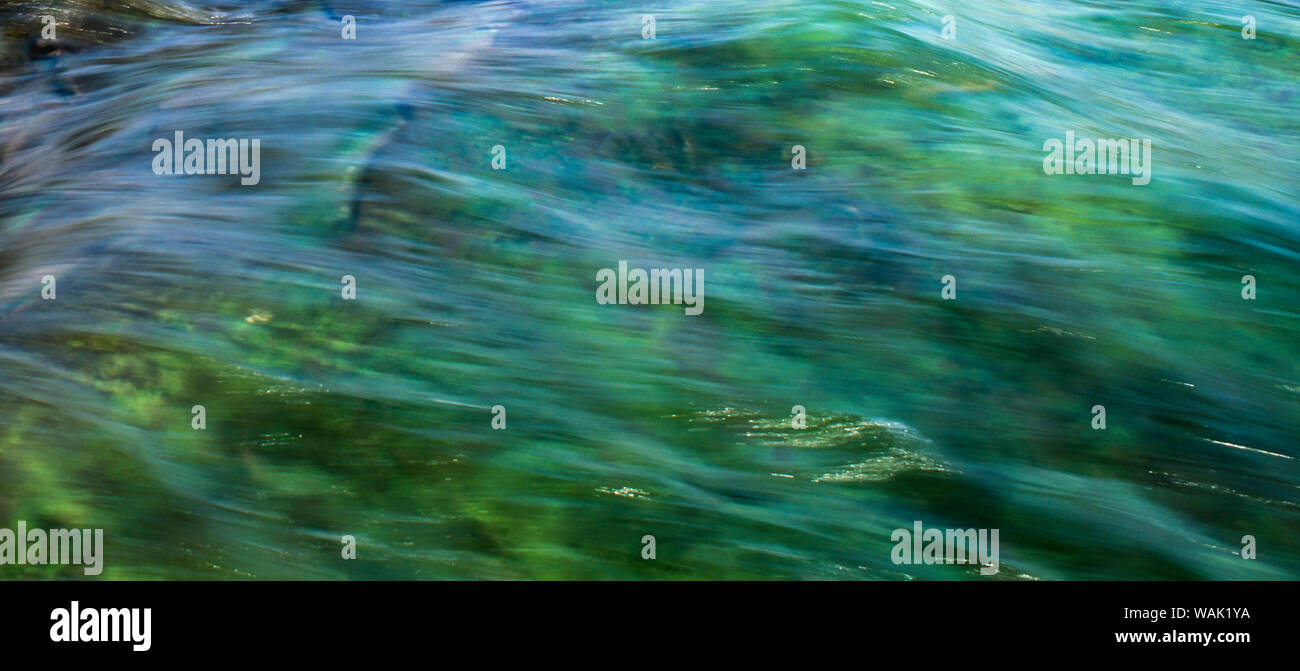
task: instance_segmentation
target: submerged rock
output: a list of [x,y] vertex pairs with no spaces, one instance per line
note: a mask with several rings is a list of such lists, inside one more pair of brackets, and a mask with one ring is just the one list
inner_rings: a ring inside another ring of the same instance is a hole
[[[805,428],[795,429],[790,417],[780,418],[750,410],[728,407],[716,410],[700,411],[686,418],[690,424],[707,426],[721,431],[739,446],[750,449],[759,447],[773,449],[776,461],[798,466],[794,475],[815,482],[833,482],[837,483],[883,481],[905,472],[955,470],[937,455],[932,444],[913,429],[899,422],[867,419],[847,414],[820,415],[812,412],[808,414]],[[815,450],[820,456],[811,459],[798,453]]]

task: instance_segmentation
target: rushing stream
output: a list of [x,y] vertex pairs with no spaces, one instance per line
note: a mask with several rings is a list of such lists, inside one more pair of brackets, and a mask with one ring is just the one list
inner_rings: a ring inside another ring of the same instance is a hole
[[[912,526],[1000,529],[1000,579],[1300,578],[1300,9],[1295,2],[1099,0],[516,2],[50,2],[0,5],[0,527],[104,528],[106,579],[440,579],[445,578],[984,579],[973,565],[895,565],[891,531]],[[595,300],[599,269],[629,267],[702,269],[702,314],[674,305],[602,305]],[[1078,137],[1150,139],[1150,184],[1122,175],[1045,175],[1045,141]],[[232,175],[156,174],[156,139],[259,138],[258,183]],[[0,566],[0,578],[82,577],[79,566]],[[357,561],[340,559],[341,536],[357,539]],[[55,16],[57,39],[42,41],[43,15]],[[1257,539],[1258,559],[1241,558],[1244,535]],[[645,534],[656,536],[656,559],[641,558]],[[793,428],[794,405],[807,409],[807,428]],[[354,17],[356,39],[342,39],[344,16]],[[344,275],[355,279],[355,301],[342,297]],[[1243,39],[1244,14],[1254,17],[1255,39]]]

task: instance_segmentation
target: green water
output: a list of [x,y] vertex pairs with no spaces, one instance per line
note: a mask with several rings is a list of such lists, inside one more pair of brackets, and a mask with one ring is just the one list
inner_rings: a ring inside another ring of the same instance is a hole
[[[5,3],[0,63],[0,527],[104,528],[107,579],[1292,579],[1300,576],[1300,180],[1300,7],[1282,2],[682,2],[657,3],[491,2]],[[234,176],[155,176],[151,143],[179,129],[194,138],[262,138],[261,184],[242,188]],[[917,520],[932,528],[999,528],[1001,572],[985,578],[971,565],[894,565],[890,533]],[[1152,139],[1152,183],[1135,187],[1125,175],[1044,175],[1044,142],[1072,130],[1082,137]],[[705,307],[597,305],[595,273],[622,260],[637,268],[703,268]],[[27,43],[53,11],[66,53],[32,56]],[[0,566],[0,578],[81,578],[81,567]],[[356,16],[357,40],[341,40],[340,15]],[[342,300],[340,276],[357,278],[357,300]],[[341,559],[341,536],[357,538],[357,560]],[[791,428],[791,406],[807,407],[808,428]],[[508,428],[493,431],[491,407],[505,405]],[[507,148],[507,169],[491,169],[491,147]],[[57,277],[57,299],[41,300],[44,275]],[[1257,39],[1243,40],[1241,15],[1256,17]],[[1256,537],[1257,559],[1240,558],[1243,535]],[[807,148],[807,169],[791,169],[794,144]],[[1241,276],[1256,277],[1257,298],[1243,301]],[[193,405],[206,407],[206,430],[191,429]],[[642,39],[643,14],[656,16],[656,39]],[[956,299],[941,298],[943,275],[957,278]],[[1093,405],[1106,407],[1106,430],[1093,430]],[[656,536],[656,559],[641,558],[645,534]],[[942,37],[944,14],[956,16],[956,39]]]

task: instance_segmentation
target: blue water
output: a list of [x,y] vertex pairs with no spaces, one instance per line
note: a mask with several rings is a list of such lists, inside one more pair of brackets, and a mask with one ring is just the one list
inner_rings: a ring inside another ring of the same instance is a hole
[[[0,526],[104,528],[107,579],[909,579],[1286,579],[1300,577],[1300,319],[1299,6],[1291,2],[777,2],[492,2],[6,3],[0,90]],[[895,565],[891,532],[919,520],[927,527],[1000,529],[1000,572],[989,578],[970,565]],[[260,183],[242,187],[236,175],[155,175],[153,142],[178,130],[193,138],[260,138]],[[632,267],[703,269],[704,307],[598,305],[596,273],[623,260]],[[1045,175],[1045,141],[1078,137],[1151,139],[1151,184],[1136,187],[1126,175]],[[79,567],[0,566],[0,578],[80,577]],[[33,48],[46,12],[57,16],[57,43]],[[341,559],[342,536],[357,539],[357,560]],[[341,276],[356,278],[357,300],[341,298]],[[806,407],[807,429],[792,428],[792,406]],[[356,40],[342,40],[342,16],[355,17]],[[192,406],[204,405],[207,428],[192,429]],[[506,407],[507,429],[493,430],[494,405]],[[642,559],[643,535],[656,537],[656,558]],[[42,299],[44,276],[57,278],[57,298]],[[1243,13],[1255,17],[1255,40],[1243,39]],[[1243,275],[1255,278],[1256,298],[1243,300]],[[655,16],[655,39],[643,39],[644,14]],[[806,150],[806,169],[792,168],[794,145]],[[1256,539],[1256,559],[1241,558],[1246,535]],[[506,150],[505,170],[493,170],[494,145]],[[1106,408],[1106,429],[1093,429],[1095,405]]]

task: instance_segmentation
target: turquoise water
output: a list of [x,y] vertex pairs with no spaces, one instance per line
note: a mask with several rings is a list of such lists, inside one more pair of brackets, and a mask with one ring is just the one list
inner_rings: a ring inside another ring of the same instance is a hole
[[[1300,576],[1300,276],[1299,6],[1280,2],[976,2],[246,2],[6,3],[0,91],[0,526],[104,528],[106,579],[983,579],[972,565],[894,565],[891,531],[911,526],[1000,529],[1000,579],[1292,579]],[[151,145],[178,129],[195,138],[261,138],[261,183],[242,187],[235,176],[156,176]],[[680,305],[598,305],[595,274],[622,259],[634,267],[704,269],[704,314],[688,317]],[[1044,141],[1065,135],[1152,140],[1152,182],[1136,187],[1126,175],[1044,175]],[[80,567],[0,566],[0,578],[81,577]],[[45,12],[57,15],[59,50],[32,53]],[[357,560],[340,558],[341,536],[357,538]],[[356,277],[357,300],[341,299],[341,276]],[[355,16],[357,40],[341,40],[342,15]],[[1243,535],[1256,537],[1258,559],[1240,558]],[[1242,14],[1256,17],[1256,40],[1242,39]],[[807,408],[808,428],[791,428],[792,406]],[[791,169],[792,146],[806,147],[806,170]],[[43,276],[57,278],[57,299],[41,299]],[[493,405],[506,406],[507,429],[492,429]],[[206,429],[191,429],[193,405],[205,406]],[[506,148],[507,169],[492,170],[493,146]],[[1243,275],[1255,277],[1257,298],[1242,300]],[[645,534],[656,536],[656,559],[641,558]],[[1094,405],[1106,407],[1106,430],[1092,429]],[[655,39],[642,39],[643,15],[655,15]],[[956,299],[941,297],[944,275],[956,278]]]

